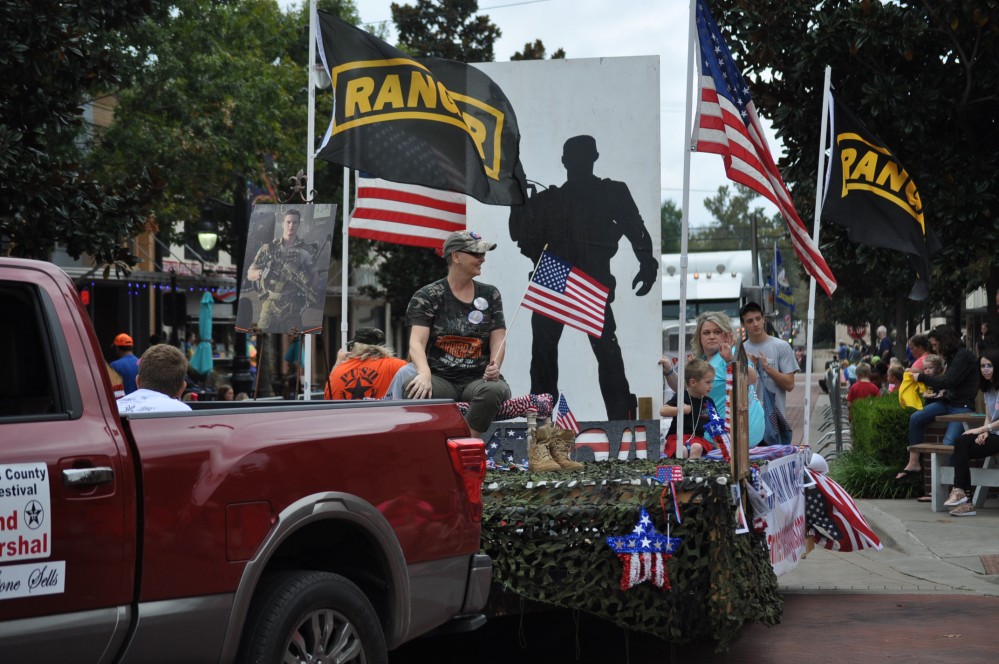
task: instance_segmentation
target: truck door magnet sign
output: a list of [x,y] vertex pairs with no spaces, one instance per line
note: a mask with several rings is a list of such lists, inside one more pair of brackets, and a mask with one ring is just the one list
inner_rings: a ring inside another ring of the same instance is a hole
[[46,558],[51,555],[50,489],[48,468],[44,462],[0,465],[0,564],[18,560]]

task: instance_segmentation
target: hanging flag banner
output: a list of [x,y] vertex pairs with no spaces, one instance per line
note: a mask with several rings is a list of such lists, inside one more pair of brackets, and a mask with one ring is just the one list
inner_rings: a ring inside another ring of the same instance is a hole
[[917,301],[926,299],[929,294],[929,256],[940,249],[940,244],[932,230],[925,222],[923,204],[914,180],[887,146],[864,126],[834,94],[830,93],[830,128],[831,156],[820,219],[845,227],[852,242],[895,250],[908,254],[917,277],[908,298]]
[[356,180],[356,203],[350,218],[348,229],[349,236],[397,244],[424,247],[441,250],[448,234],[466,229],[466,195],[415,185],[392,182],[359,174]]
[[698,34],[700,67],[700,99],[695,134],[695,151],[716,153],[723,156],[727,176],[732,180],[749,187],[775,204],[785,219],[794,249],[807,273],[812,276],[829,296],[836,288],[835,278],[818,249],[811,240],[804,222],[800,219],[770,151],[745,80],[733,60],[729,49],[703,0],[698,0],[696,8],[696,25]]
[[774,249],[774,263],[770,279],[771,281],[770,285],[775,295],[775,302],[782,304],[790,308],[793,313],[794,307],[794,298],[791,286],[786,273],[778,245],[775,242]]
[[332,120],[316,156],[384,179],[465,193],[484,203],[496,205],[518,205],[523,202],[526,184],[519,160],[520,133],[512,105],[498,85],[479,70],[463,63],[435,58],[415,58],[328,13],[319,12],[318,50],[333,85],[334,105]]

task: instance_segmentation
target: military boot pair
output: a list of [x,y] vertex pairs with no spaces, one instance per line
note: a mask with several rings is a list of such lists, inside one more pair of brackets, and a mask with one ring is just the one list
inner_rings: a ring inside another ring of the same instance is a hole
[[548,423],[529,432],[528,441],[528,454],[529,470],[533,472],[549,472],[563,470],[582,470],[584,465],[570,459],[570,452],[575,442],[575,435],[571,430],[557,429]]

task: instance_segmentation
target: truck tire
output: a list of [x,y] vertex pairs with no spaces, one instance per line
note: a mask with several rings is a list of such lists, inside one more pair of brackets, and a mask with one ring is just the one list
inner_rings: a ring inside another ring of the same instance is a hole
[[244,633],[241,662],[256,664],[278,664],[282,662],[354,662],[360,664],[387,664],[388,658],[384,635],[377,615],[370,602],[358,586],[343,576],[334,573],[314,571],[292,571],[273,574],[262,583],[250,611]]

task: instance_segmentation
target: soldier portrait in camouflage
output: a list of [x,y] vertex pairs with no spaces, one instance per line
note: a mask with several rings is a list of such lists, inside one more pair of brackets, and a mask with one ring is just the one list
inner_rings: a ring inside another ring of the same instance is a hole
[[[280,215],[280,237],[260,246],[246,272],[246,279],[257,291],[257,309],[259,313],[255,322],[260,331],[270,333],[310,332],[321,328],[325,291],[325,275],[328,270],[329,245],[306,241],[299,236],[303,220],[302,209],[310,206],[297,206],[283,209]],[[312,315],[305,315],[312,309]]]

